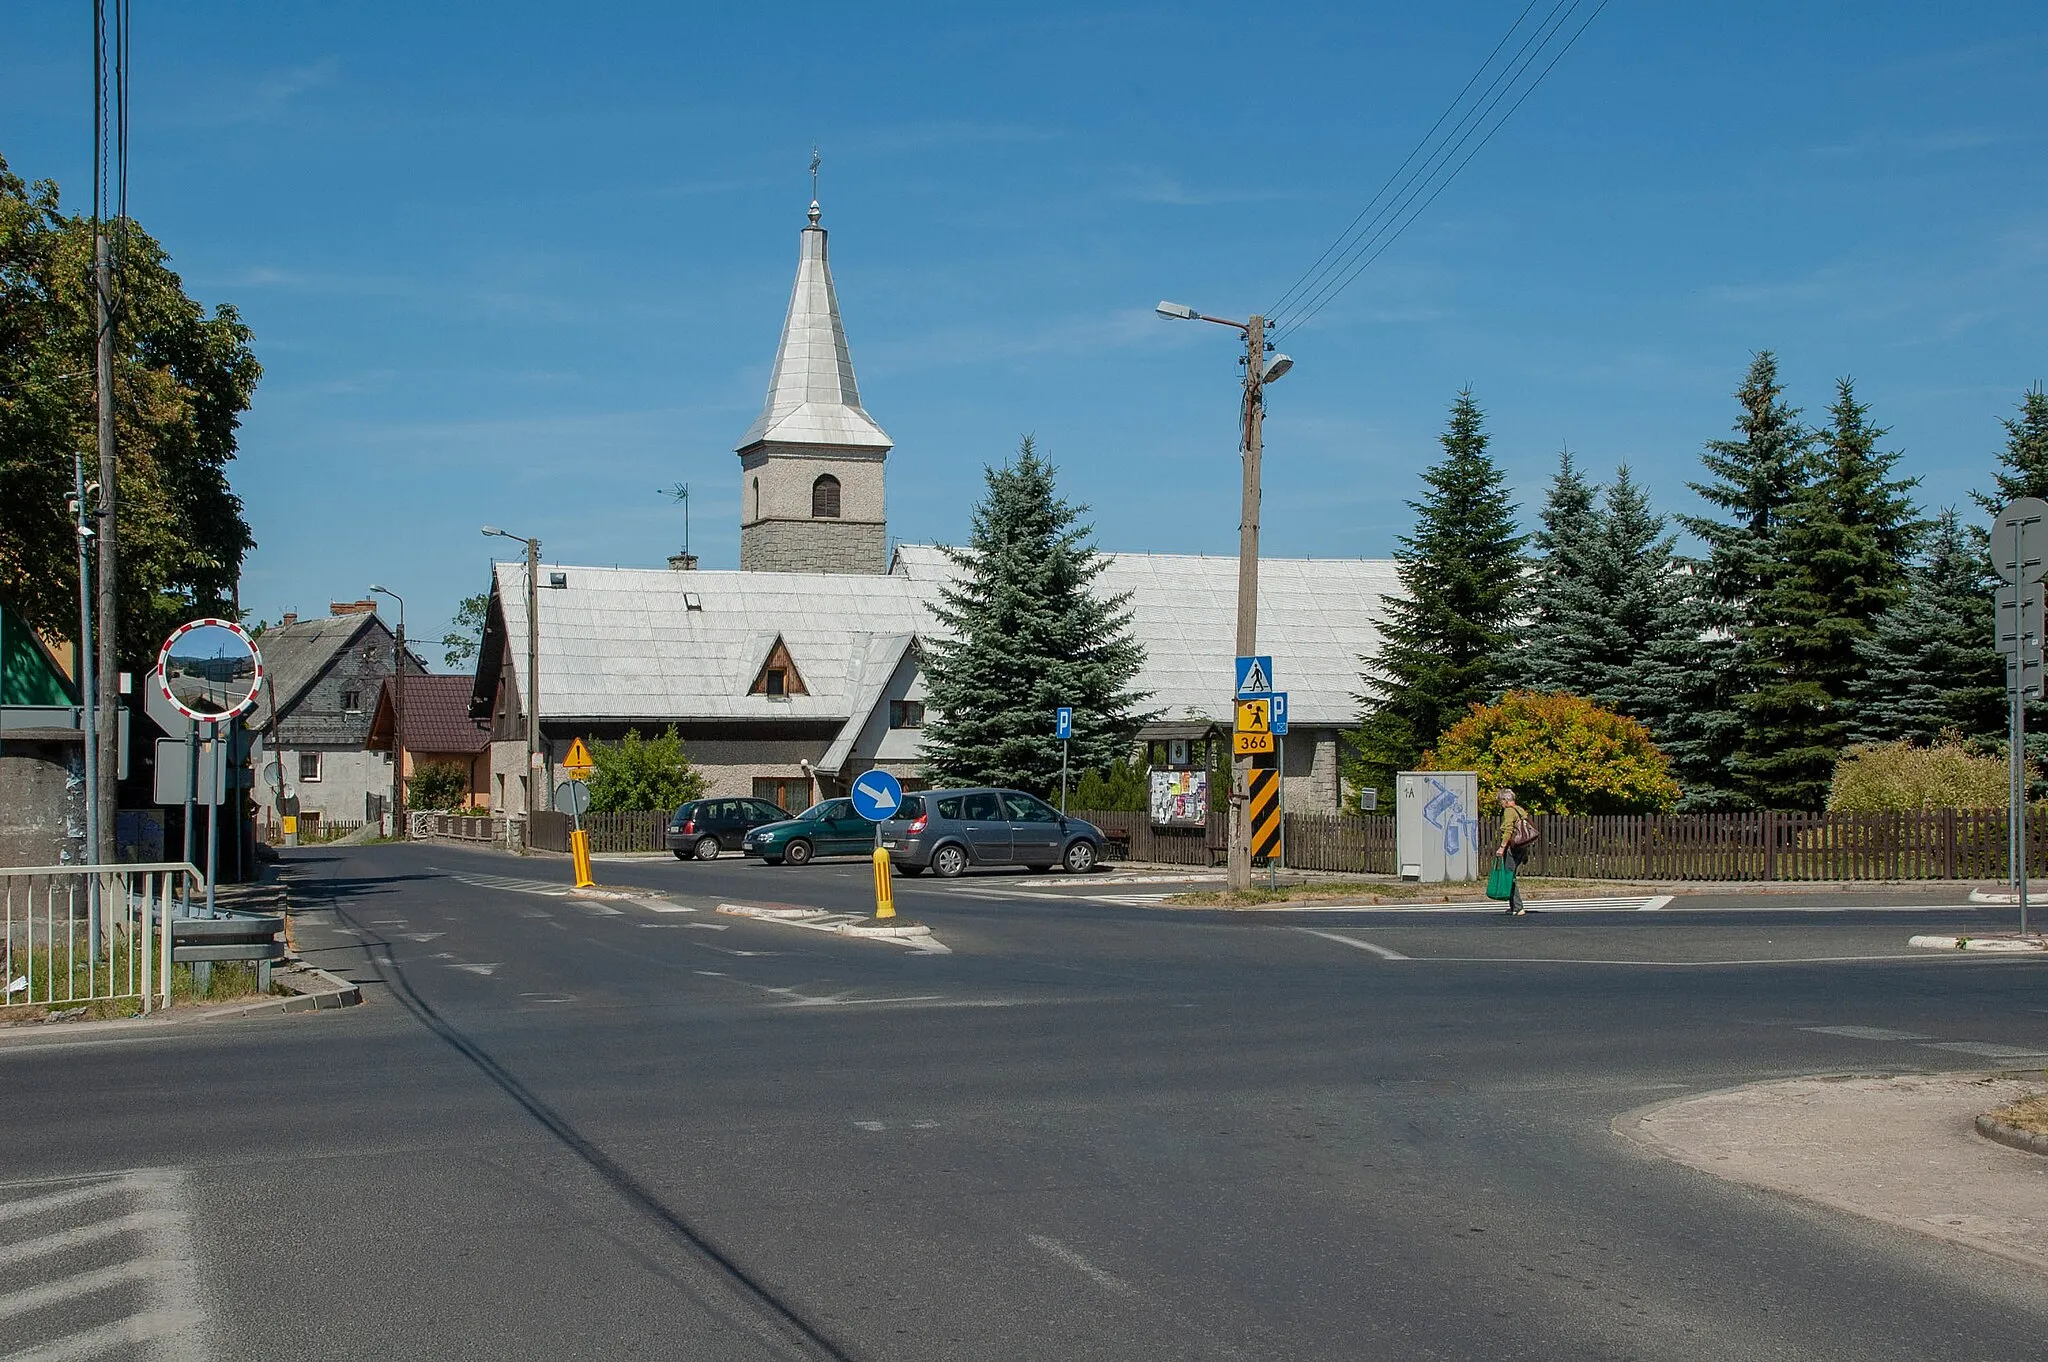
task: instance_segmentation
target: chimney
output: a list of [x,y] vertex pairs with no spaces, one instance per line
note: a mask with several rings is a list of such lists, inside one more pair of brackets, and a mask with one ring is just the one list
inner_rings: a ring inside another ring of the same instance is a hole
[[330,602],[330,616],[341,617],[364,614],[374,613],[376,608],[376,600],[367,598],[362,600],[347,602]]
[[280,626],[287,626],[292,625],[298,622],[299,617],[296,611],[287,611],[282,616],[280,622]]
[[670,568],[677,571],[693,571],[697,569],[699,560],[697,555],[684,551],[670,556],[667,561]]

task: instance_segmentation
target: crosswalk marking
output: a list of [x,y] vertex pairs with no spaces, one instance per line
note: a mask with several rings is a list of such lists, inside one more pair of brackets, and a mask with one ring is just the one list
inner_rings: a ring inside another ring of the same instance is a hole
[[208,1355],[207,1322],[191,1248],[193,1216],[182,1170],[154,1169],[71,1180],[0,1186],[0,1324],[11,1349],[0,1362],[47,1362],[133,1354],[137,1349],[170,1362],[194,1362]]

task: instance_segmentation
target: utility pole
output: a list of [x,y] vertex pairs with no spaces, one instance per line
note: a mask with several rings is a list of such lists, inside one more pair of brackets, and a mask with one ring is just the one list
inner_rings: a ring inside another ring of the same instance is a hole
[[99,477],[98,626],[97,688],[99,750],[97,756],[97,843],[91,852],[95,864],[114,864],[118,797],[119,726],[117,576],[117,470],[113,367],[114,313],[110,243],[103,233],[95,241]]
[[[1262,393],[1265,358],[1265,318],[1253,314],[1245,325],[1246,346],[1243,413],[1241,514],[1236,623],[1236,652],[1241,658],[1257,654],[1258,559],[1260,519],[1263,397]],[[1234,891],[1248,890],[1253,882],[1249,819],[1249,786],[1253,757],[1233,752],[1227,865],[1228,885]]]
[[88,502],[81,454],[74,454],[74,490],[71,507],[74,518],[77,547],[78,593],[80,633],[73,663],[73,674],[79,693],[85,756],[83,765],[86,805],[85,859],[89,864],[99,856],[98,756],[99,752],[96,699],[94,689],[95,654],[92,615],[93,584],[90,566],[90,543],[96,532],[92,527],[96,512]]
[[[1293,359],[1283,354],[1267,355],[1266,317],[1255,315],[1243,322],[1203,314],[1185,305],[1163,301],[1154,310],[1170,320],[1197,320],[1240,329],[1246,342],[1241,441],[1243,461],[1236,636],[1236,654],[1241,658],[1256,655],[1259,531],[1260,526],[1263,389],[1292,369]],[[1227,865],[1229,888],[1239,891],[1250,889],[1252,868],[1249,820],[1249,776],[1254,759],[1237,753],[1233,744]]]
[[402,595],[374,583],[369,589],[372,593],[389,596],[398,603],[398,618],[395,636],[395,669],[393,683],[393,735],[392,832],[394,837],[404,840],[405,796],[405,752],[403,738],[405,667],[407,657],[405,638],[405,605]]

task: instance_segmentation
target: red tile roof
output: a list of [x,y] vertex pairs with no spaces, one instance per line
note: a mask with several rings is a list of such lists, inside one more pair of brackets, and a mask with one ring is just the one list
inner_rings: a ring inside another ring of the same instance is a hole
[[[467,715],[474,682],[466,675],[407,675],[404,698],[404,747],[415,754],[475,754],[490,744],[489,725],[480,726]],[[387,678],[381,690],[367,745],[374,749],[389,749],[392,725],[393,685]]]

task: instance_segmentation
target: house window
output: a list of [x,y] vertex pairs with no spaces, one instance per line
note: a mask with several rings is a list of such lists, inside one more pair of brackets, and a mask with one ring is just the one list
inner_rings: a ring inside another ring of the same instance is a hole
[[343,692],[342,701],[344,710],[350,712],[358,712],[361,708],[361,695],[359,691],[351,690]]
[[298,779],[302,782],[319,782],[322,778],[322,754],[318,752],[303,752],[298,754]]
[[924,726],[924,703],[908,700],[891,700],[889,710],[889,728],[894,729],[918,729]]
[[771,667],[764,673],[764,693],[771,697],[781,697],[787,695],[786,684],[787,672],[782,668]]
[[835,476],[825,473],[814,481],[812,514],[814,518],[839,518],[841,513],[841,484]]
[[792,813],[804,810],[811,803],[811,783],[807,778],[773,777],[757,777],[752,779],[752,792],[755,799],[764,800]]

